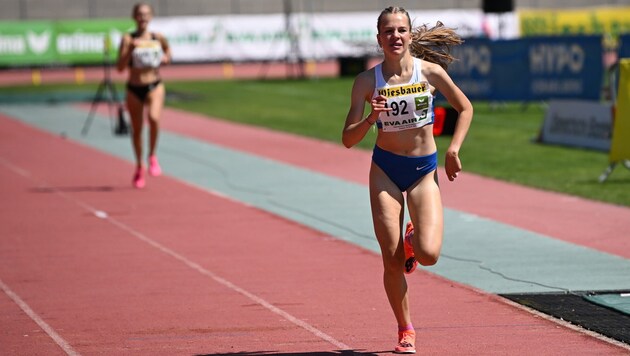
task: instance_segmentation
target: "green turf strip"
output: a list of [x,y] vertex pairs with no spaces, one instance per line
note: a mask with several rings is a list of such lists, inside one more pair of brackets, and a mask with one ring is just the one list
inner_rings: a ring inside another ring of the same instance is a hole
[[585,299],[591,302],[620,312],[630,316],[630,291],[624,292],[607,293],[588,295],[584,296]]

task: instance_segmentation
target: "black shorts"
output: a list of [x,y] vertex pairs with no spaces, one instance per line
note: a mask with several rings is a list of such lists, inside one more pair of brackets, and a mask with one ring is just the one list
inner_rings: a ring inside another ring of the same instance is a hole
[[129,91],[130,92],[134,94],[141,102],[145,101],[149,93],[153,90],[162,82],[159,78],[158,80],[146,85],[133,85],[129,83],[128,82],[126,86]]

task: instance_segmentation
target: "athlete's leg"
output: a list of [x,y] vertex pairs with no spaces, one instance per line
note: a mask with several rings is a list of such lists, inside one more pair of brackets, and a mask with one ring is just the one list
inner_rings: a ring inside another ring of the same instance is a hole
[[160,84],[148,94],[147,100],[149,107],[148,117],[149,121],[149,156],[154,156],[157,147],[160,125],[160,118],[165,98],[165,88],[163,83]]
[[415,257],[420,264],[427,266],[435,264],[439,258],[443,237],[443,210],[440,191],[437,182],[437,171],[433,171],[423,177],[411,187],[407,190],[407,203],[411,219],[414,226],[414,235],[413,242]]
[[403,267],[405,259],[403,245],[401,241],[404,200],[402,192],[376,164],[372,163],[370,171],[370,200],[375,233],[381,250],[384,268],[383,280],[386,293],[399,327],[404,327],[411,324],[406,281],[403,271]]
[[132,145],[134,152],[137,167],[140,168],[142,164],[142,158],[143,144],[142,140],[143,120],[143,102],[134,93],[127,89],[126,101],[126,105],[129,113],[132,126]]

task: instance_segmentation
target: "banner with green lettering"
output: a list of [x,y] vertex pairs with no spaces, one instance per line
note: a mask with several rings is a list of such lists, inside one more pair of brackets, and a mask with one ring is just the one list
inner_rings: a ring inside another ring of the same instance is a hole
[[5,67],[39,65],[68,64],[101,64],[105,59],[114,60],[117,55],[117,48],[123,33],[134,29],[132,20],[100,20],[45,21],[0,22],[0,65]]

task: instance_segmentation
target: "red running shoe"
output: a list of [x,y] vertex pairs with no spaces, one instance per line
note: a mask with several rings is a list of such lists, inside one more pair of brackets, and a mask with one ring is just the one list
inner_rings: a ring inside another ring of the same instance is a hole
[[415,354],[416,352],[415,345],[415,341],[416,335],[414,330],[406,330],[398,333],[398,343],[394,349],[394,353],[401,354]]
[[404,273],[409,274],[416,270],[418,263],[415,257],[412,240],[414,231],[414,228],[412,222],[408,222],[406,228],[404,239],[404,246],[405,258]]

